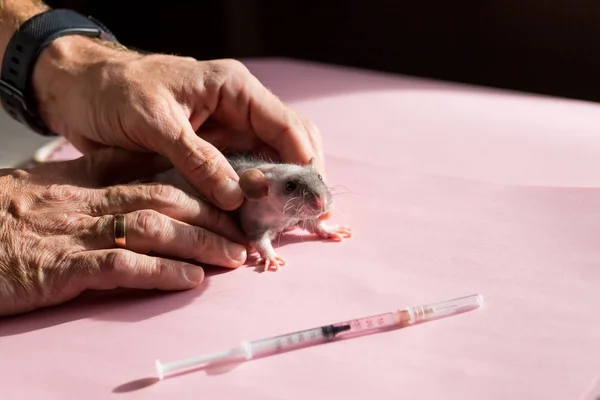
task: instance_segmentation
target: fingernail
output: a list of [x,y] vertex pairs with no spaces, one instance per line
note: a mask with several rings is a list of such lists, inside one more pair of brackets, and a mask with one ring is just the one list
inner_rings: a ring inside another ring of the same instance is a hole
[[235,244],[230,244],[225,247],[226,254],[227,252],[228,257],[237,263],[243,264],[246,261],[247,257],[247,252],[246,247]]
[[235,206],[242,201],[243,195],[239,184],[230,178],[227,178],[224,182],[219,185],[214,193],[214,197],[221,207],[226,208],[231,208]]
[[203,281],[204,277],[204,271],[201,267],[190,265],[186,265],[185,268],[184,272],[187,279],[195,283],[199,283]]

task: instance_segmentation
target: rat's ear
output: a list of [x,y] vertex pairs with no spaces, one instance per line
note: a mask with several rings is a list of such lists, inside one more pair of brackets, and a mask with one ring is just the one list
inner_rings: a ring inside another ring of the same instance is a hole
[[256,169],[251,169],[244,172],[240,177],[239,184],[244,196],[248,199],[257,200],[267,196],[269,191],[269,183],[267,178],[260,170]]
[[316,161],[317,163],[316,157],[313,157],[309,160],[308,165],[309,166],[314,168],[315,166],[316,168]]

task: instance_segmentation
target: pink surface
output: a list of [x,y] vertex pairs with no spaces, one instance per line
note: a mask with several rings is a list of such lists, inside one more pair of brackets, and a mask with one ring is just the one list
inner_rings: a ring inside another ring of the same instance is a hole
[[[257,273],[252,267],[230,271],[214,270],[200,289],[178,293],[92,293],[66,305],[3,321],[0,327],[0,399],[190,398],[299,399],[326,398],[511,399],[578,399],[594,390],[600,370],[600,321],[595,317],[600,300],[600,190],[591,187],[600,185],[600,106],[282,60],[248,61],[250,69],[280,97],[313,119],[323,132],[330,184],[340,187],[335,220],[352,226],[355,237],[342,243],[324,243],[291,237],[278,250],[290,263],[278,273]],[[485,296],[486,307],[466,314],[396,331],[315,347],[247,363],[228,371],[201,371],[154,383],[154,359],[171,360],[228,348],[245,339],[255,339],[422,303],[443,300],[479,292]]]

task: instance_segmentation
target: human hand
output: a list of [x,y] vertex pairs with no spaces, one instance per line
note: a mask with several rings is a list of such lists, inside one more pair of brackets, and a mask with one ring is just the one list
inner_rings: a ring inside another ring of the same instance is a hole
[[224,210],[236,209],[244,199],[237,183],[239,179],[220,151],[261,152],[287,162],[306,164],[314,155],[319,170],[325,174],[319,131],[311,122],[287,107],[258,81],[241,63],[232,60],[198,61],[194,59],[168,55],[141,55],[133,52],[111,49],[81,37],[69,36],[57,40],[41,56],[36,66],[33,81],[42,117],[51,130],[64,136],[84,153],[99,146],[116,146],[137,151],[152,151],[167,157],[189,184],[215,205]]
[[[120,287],[147,289],[178,290],[193,288],[205,279],[202,267],[181,260],[194,260],[201,263],[234,268],[243,264],[246,257],[245,247],[237,244],[244,241],[242,234],[224,212],[169,185],[125,183],[163,170],[166,166],[162,158],[146,153],[133,154],[119,149],[105,149],[73,161],[43,164],[26,171],[9,169],[0,170],[0,284],[0,315],[16,314],[69,301],[87,289],[109,289]],[[126,249],[115,247],[112,216],[118,213],[126,215]],[[117,185],[104,186],[114,182],[113,176],[121,178]]]

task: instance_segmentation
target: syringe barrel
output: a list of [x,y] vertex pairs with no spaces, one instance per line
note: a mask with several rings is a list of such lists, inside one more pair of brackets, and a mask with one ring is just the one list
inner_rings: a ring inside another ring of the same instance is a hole
[[349,324],[350,329],[342,332],[337,336],[341,338],[347,336],[354,336],[358,334],[364,334],[371,331],[376,331],[385,329],[399,325],[402,321],[401,316],[398,312],[387,312],[389,313],[384,313],[356,319],[346,321],[346,322],[335,324],[336,326]]
[[263,339],[247,342],[245,347],[250,351],[250,358],[259,357],[289,351],[300,348],[325,342],[328,340],[324,332],[322,327],[315,328]]

